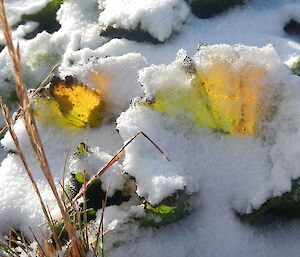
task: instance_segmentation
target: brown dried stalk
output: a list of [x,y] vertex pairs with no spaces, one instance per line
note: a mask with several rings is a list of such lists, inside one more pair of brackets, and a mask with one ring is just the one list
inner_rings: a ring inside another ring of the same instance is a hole
[[34,233],[31,227],[29,227],[29,228],[34,239],[37,244],[39,252],[39,256],[46,257],[47,257],[40,243]]
[[105,195],[105,197],[104,202],[102,199],[102,211],[99,225],[97,233],[95,245],[94,250],[94,257],[98,256],[97,255],[97,249],[99,245],[99,240],[101,235],[101,241],[102,245],[101,250],[102,257],[104,257],[104,214],[106,206],[107,206],[108,194],[110,188],[110,184],[109,187]]
[[[34,190],[37,195],[39,201],[42,208],[43,213],[51,230],[52,234],[55,231],[53,225],[53,224],[50,219],[49,214],[46,209],[46,206],[42,198],[36,182],[31,171],[27,162],[25,156],[21,147],[18,139],[14,131],[13,126],[11,122],[9,111],[6,105],[3,102],[1,97],[0,100],[0,104],[2,109],[3,115],[6,125],[15,144],[18,153],[25,168],[25,170],[31,182],[32,186]],[[55,243],[59,245],[60,245],[58,240],[57,237],[54,237]]]
[[62,201],[59,196],[46,156],[37,127],[35,121],[32,108],[30,104],[29,99],[27,94],[27,90],[23,79],[22,68],[20,58],[19,44],[15,50],[13,44],[10,29],[7,20],[4,7],[3,0],[0,0],[0,25],[2,28],[8,52],[13,62],[13,66],[15,75],[17,95],[20,103],[23,114],[23,118],[25,125],[31,144],[31,145],[38,160],[41,168],[55,197],[57,203],[60,209],[68,234],[70,240],[74,242],[74,245],[77,249],[79,256],[85,256],[85,250],[83,246],[77,238],[76,233],[72,225],[68,214],[65,210]]
[[171,161],[170,160],[164,153],[160,147],[152,140],[142,131],[139,131],[123,145],[111,159],[94,175],[90,178],[90,180],[86,183],[86,187],[81,189],[78,193],[72,200],[72,202],[76,202],[84,193],[89,186],[93,183],[93,181],[107,170],[116,162],[120,159],[125,148],[136,138],[140,135],[144,136],[144,137],[152,143],[155,147],[163,156],[167,161]]
[[[50,80],[54,75],[55,71],[59,66],[59,64],[56,64],[51,70],[47,76],[42,82],[34,91],[30,96],[30,98],[34,97],[35,96],[47,85]],[[15,123],[17,120],[22,114],[22,111],[20,106],[16,111],[14,115],[13,116],[12,120],[12,124],[16,124]],[[4,126],[4,127],[0,129],[0,135],[2,135],[2,133],[6,132],[7,128],[7,126]]]

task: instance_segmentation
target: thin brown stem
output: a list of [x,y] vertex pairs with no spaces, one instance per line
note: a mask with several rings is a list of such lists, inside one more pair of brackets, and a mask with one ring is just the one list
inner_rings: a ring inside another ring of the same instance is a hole
[[[2,109],[3,115],[6,125],[15,144],[18,153],[24,166],[26,172],[29,178],[40,203],[45,219],[46,218],[48,224],[53,234],[54,232],[54,228],[48,213],[40,192],[36,182],[30,169],[18,139],[13,129],[13,125],[11,123],[10,115],[7,107],[3,102],[1,97],[0,100],[0,104]],[[55,241],[59,245],[58,239],[54,237]]]
[[43,257],[47,257],[40,243],[34,233],[31,227],[29,227],[29,231],[30,230],[33,237],[37,244],[40,251],[43,255]]
[[23,113],[23,118],[27,132],[31,145],[45,177],[53,193],[63,218],[70,239],[74,244],[78,251],[81,256],[85,256],[85,251],[83,247],[79,242],[75,231],[71,223],[70,218],[64,208],[62,201],[59,196],[48,162],[46,156],[42,143],[35,121],[32,108],[30,104],[29,98],[27,94],[27,90],[23,78],[22,67],[20,59],[20,55],[19,44],[15,49],[13,45],[12,40],[10,29],[7,20],[4,7],[3,0],[0,0],[0,25],[2,28],[7,48],[13,62],[13,66],[15,75],[16,85],[16,90],[17,94]]
[[[160,147],[152,140],[142,131],[139,131],[123,145],[111,159],[94,175],[93,175],[87,183],[86,186],[87,189],[93,181],[98,177],[108,170],[111,166],[121,158],[122,153],[127,146],[136,138],[140,135],[144,136],[145,138],[149,140],[162,155],[167,161],[171,161],[170,160],[164,153]],[[76,202],[83,194],[85,190],[83,187],[79,192],[72,200],[74,202]]]

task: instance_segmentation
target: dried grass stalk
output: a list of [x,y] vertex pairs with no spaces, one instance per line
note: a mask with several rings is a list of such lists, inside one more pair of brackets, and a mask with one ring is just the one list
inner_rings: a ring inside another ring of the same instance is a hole
[[[48,212],[47,212],[45,203],[44,202],[42,198],[36,182],[31,171],[27,162],[25,156],[21,147],[18,139],[14,131],[13,126],[11,122],[9,111],[6,105],[3,102],[1,97],[0,99],[0,103],[2,110],[4,119],[7,127],[13,140],[16,147],[18,153],[25,168],[25,170],[29,178],[31,183],[34,190],[37,195],[39,201],[44,215],[47,221],[49,227],[52,233],[56,232],[55,231]],[[54,236],[55,243],[59,245],[60,245],[58,239]]]
[[55,197],[57,203],[60,209],[63,219],[65,225],[67,230],[70,241],[74,242],[74,246],[77,250],[78,256],[85,256],[85,250],[82,244],[79,243],[76,233],[72,225],[68,214],[65,210],[62,201],[59,196],[46,156],[38,130],[35,121],[32,108],[30,104],[29,98],[27,94],[27,90],[24,82],[20,57],[19,45],[18,44],[15,50],[12,40],[10,29],[7,20],[3,0],[0,0],[0,25],[3,31],[8,52],[13,62],[13,66],[15,75],[16,85],[16,90],[20,105],[23,113],[23,117],[26,129],[28,135],[34,152],[39,162],[41,168]]
[[87,188],[92,184],[94,180],[105,172],[116,162],[121,158],[123,152],[128,145],[136,138],[140,135],[144,136],[145,138],[151,142],[154,146],[162,155],[167,161],[170,161],[169,157],[165,155],[165,154],[161,148],[149,137],[142,131],[139,131],[122,146],[116,153],[102,168],[98,170],[96,174],[90,178],[90,180],[86,183],[86,187],[81,189],[77,195],[71,200],[74,202],[75,202],[80,198],[81,198]]

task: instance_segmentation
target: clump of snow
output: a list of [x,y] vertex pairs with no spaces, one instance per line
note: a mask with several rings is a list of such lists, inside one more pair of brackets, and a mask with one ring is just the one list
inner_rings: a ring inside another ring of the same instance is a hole
[[51,0],[37,0],[33,1],[29,0],[12,0],[8,1],[4,1],[4,5],[7,13],[8,19],[10,24],[13,25],[19,21],[20,21],[22,13],[23,14],[33,14],[37,12],[47,5]]
[[[89,148],[87,153],[80,156],[73,155],[70,159],[69,169],[69,173],[75,174],[79,171],[82,175],[86,174],[89,178],[96,174],[98,170],[103,167],[106,163],[112,159],[112,156],[100,150],[99,147]],[[113,196],[116,190],[122,190],[125,182],[125,178],[123,172],[122,166],[118,163],[114,163],[100,178],[102,183],[101,186],[103,191],[107,192],[109,197]]]
[[108,40],[100,37],[100,28],[98,24],[98,18],[100,12],[98,8],[97,2],[93,0],[87,0],[83,2],[79,0],[73,0],[71,1],[65,1],[61,6],[57,13],[57,19],[61,26],[60,32],[70,37],[71,39],[70,45],[68,47],[67,52],[74,51],[86,47],[92,49],[96,48],[100,46]]
[[[28,88],[35,88],[40,85],[40,84],[49,73],[52,68],[62,60],[62,57],[67,45],[68,39],[59,35],[53,36],[45,32],[39,34],[33,39],[29,41],[20,41],[21,62],[23,66],[24,79]],[[12,105],[16,97],[12,97],[13,93],[15,90],[15,82],[10,59],[7,49],[5,48],[0,54],[0,72],[1,76],[0,81],[0,90],[1,94],[8,103],[8,104]]]
[[150,0],[145,2],[137,0],[132,1],[124,0],[120,1],[116,0],[109,1],[105,0],[99,0],[99,6],[102,11],[99,18],[99,24],[105,28],[109,26],[124,28],[124,29],[129,30],[141,29],[150,33],[154,37],[162,42],[169,38],[173,31],[178,32],[182,29],[183,24],[186,20],[189,13],[189,7],[183,0],[166,0],[162,1],[156,0]]
[[[143,197],[153,205],[157,204],[165,198],[171,195],[178,190],[183,190],[186,185],[186,181],[182,176],[184,173],[183,168],[179,163],[174,160],[169,162],[161,155],[147,139],[140,137],[126,148],[126,156],[123,164],[124,166],[124,171],[136,178],[137,194],[141,197]],[[142,113],[143,112],[127,111],[127,115],[121,115],[118,120],[118,127],[121,135],[125,140],[134,135],[137,131],[141,130],[137,120]],[[154,141],[159,142],[159,146],[163,148],[162,140],[155,137],[153,137],[153,131],[150,136]]]
[[[116,131],[114,122],[102,125],[99,129],[91,129],[79,130],[71,132],[63,129],[59,129],[55,126],[47,126],[38,123],[38,125],[44,147],[54,179],[59,182],[62,178],[64,163],[65,158],[69,158],[67,154],[69,148],[75,150],[79,143],[83,142],[92,147],[98,146],[102,151],[95,149],[91,163],[91,172],[95,173],[117,150],[122,144],[120,137]],[[110,112],[116,115],[127,108],[132,97],[137,95],[141,95],[141,90],[138,84],[136,76],[137,70],[145,66],[146,61],[140,54],[129,54],[121,57],[103,58],[89,62],[83,65],[84,61],[80,64],[69,67],[62,66],[60,69],[61,74],[67,75],[71,74],[77,76],[90,86],[95,88],[99,86],[100,81],[91,78],[91,72],[105,74],[108,78],[107,90],[110,95],[108,95],[108,108]],[[0,206],[6,210],[0,220],[7,220],[8,217],[14,227],[20,227],[20,216],[14,214],[15,208],[10,199],[16,199],[18,207],[24,213],[38,213],[35,215],[25,215],[22,218],[22,230],[28,231],[28,226],[25,224],[40,224],[44,221],[39,205],[28,179],[24,180],[25,174],[22,164],[18,160],[18,156],[13,154],[13,159],[9,165],[5,159],[0,169],[3,175],[6,171],[8,175],[3,177],[0,181],[1,189],[3,192],[0,202]],[[30,167],[36,180],[38,185],[44,193],[44,200],[50,207],[55,206],[55,202],[49,187],[36,161],[29,142],[22,119],[19,119],[15,125],[15,131],[24,150]],[[111,183],[111,189],[108,194],[113,194],[114,190],[121,189],[124,181],[121,173],[121,167],[117,165],[110,173],[110,171],[101,178],[103,182],[103,189],[107,189]],[[13,151],[17,150],[8,132],[0,143],[8,150]],[[22,190],[11,190],[9,195],[5,193],[6,189],[5,185],[12,187],[11,183],[28,185]],[[41,42],[40,39],[49,35],[43,32],[38,38],[37,42]],[[4,231],[6,228],[4,223],[0,227],[0,231]],[[114,171],[120,174],[120,176],[115,176]],[[17,174],[22,173],[22,178]],[[34,63],[34,59],[28,60]],[[27,201],[22,201],[25,197]],[[38,73],[37,69],[34,73]],[[28,201],[32,201],[29,205]]]
[[[300,45],[297,38],[290,37],[282,29],[290,19],[298,20],[300,4],[295,0],[250,1],[241,9],[236,9],[212,19],[202,20],[190,14],[183,1],[128,1],[129,5],[135,3],[133,8],[124,8],[126,1],[119,1],[120,6],[115,6],[117,1],[70,0],[64,2],[58,15],[62,28],[50,36],[38,36],[39,40],[20,41],[21,51],[24,47],[55,51],[62,45],[63,64],[59,71],[62,77],[73,73],[88,84],[92,83],[88,67],[97,72],[102,69],[111,74],[122,74],[112,81],[111,92],[112,102],[122,104],[112,107],[116,115],[127,108],[131,98],[143,95],[136,78],[139,69],[149,65],[147,69],[139,72],[139,80],[143,83],[145,93],[149,98],[168,81],[183,87],[190,87],[191,75],[182,69],[189,66],[171,63],[179,49],[184,48],[189,56],[193,56],[198,43],[209,44],[244,44],[255,48],[237,46],[229,47],[224,45],[201,48],[193,60],[198,70],[209,65],[210,56],[230,57],[233,63],[241,64],[249,62],[265,66],[268,72],[264,85],[272,90],[276,88],[276,98],[271,99],[275,111],[264,123],[263,134],[259,136],[224,135],[208,129],[194,127],[188,122],[165,115],[137,104],[132,105],[117,121],[122,139],[115,130],[115,123],[107,124],[98,129],[88,129],[76,132],[72,142],[72,133],[55,127],[38,124],[50,166],[56,181],[62,178],[64,158],[69,146],[75,150],[78,143],[83,142],[92,147],[99,146],[102,151],[112,155],[121,145],[138,131],[142,130],[162,148],[171,161],[167,162],[145,138],[140,137],[127,148],[124,163],[124,170],[135,175],[140,182],[138,193],[155,202],[175,189],[185,187],[188,193],[197,192],[192,203],[194,212],[184,220],[165,228],[157,229],[142,229],[132,223],[121,227],[124,210],[114,206],[108,213],[113,218],[106,222],[120,228],[107,242],[117,242],[110,250],[110,256],[183,256],[265,256],[269,257],[298,256],[299,252],[298,235],[300,227],[299,221],[272,221],[269,226],[254,228],[243,224],[234,214],[234,209],[245,213],[259,207],[269,197],[279,195],[290,189],[291,179],[299,177],[299,110],[299,77],[291,75],[282,63],[300,55]],[[4,160],[0,168],[0,231],[3,235],[7,230],[6,221],[26,232],[29,224],[34,230],[43,220],[38,203],[17,154],[10,154]],[[128,22],[128,29],[136,28],[143,22],[146,30],[158,39],[165,40],[174,31],[178,31],[179,35],[159,46],[119,39],[108,40],[99,36],[100,25],[116,25],[126,28],[121,19]],[[46,201],[50,207],[54,206],[53,198],[31,150],[21,119],[15,127],[31,168]],[[21,13],[34,13],[49,1],[38,1],[16,0],[6,2],[11,22],[19,19]],[[3,50],[0,59],[1,95],[8,95],[14,84],[7,53]],[[16,150],[8,133],[1,142],[7,150]],[[31,67],[34,62],[29,53],[27,60],[21,52],[23,65]],[[42,77],[40,69],[32,69],[32,79]],[[24,28],[19,27],[21,38]],[[177,10],[171,10],[170,6],[177,6]],[[156,12],[146,12],[146,7]],[[268,103],[271,96],[265,94]],[[98,5],[106,8],[101,12]],[[137,65],[132,70],[129,65]]]
[[28,88],[34,88],[38,86],[44,79],[49,73],[54,66],[62,61],[63,54],[65,51],[69,40],[62,36],[58,35],[53,36],[45,32],[41,32],[43,33],[38,34],[34,39],[29,42],[24,42],[24,46],[22,43],[22,50],[23,62],[25,81]]
[[61,25],[63,30],[71,31],[73,32],[83,27],[88,27],[96,23],[99,15],[98,7],[96,1],[92,0],[88,0],[83,3],[82,1],[78,0],[73,0],[69,1],[65,1],[61,6],[57,13],[57,18]]
[[[17,39],[21,39],[25,37],[27,35],[31,33],[38,27],[38,23],[37,22],[29,21],[24,24],[19,25],[16,29],[17,30],[12,31],[12,38]],[[4,37],[1,33],[0,38],[0,40],[1,44],[5,45]]]
[[[12,226],[21,230],[21,231],[28,232],[30,226],[36,232],[38,232],[37,226],[44,222],[42,211],[37,197],[32,188],[32,186],[26,174],[22,164],[20,158],[14,154],[10,154],[5,158],[0,167],[1,173],[1,181],[0,214],[1,225],[0,229],[2,233],[9,230],[6,220]],[[50,188],[46,185],[45,181],[38,180],[37,184],[42,193],[42,198],[47,199],[47,203],[51,209],[55,207],[54,200]],[[33,166],[34,169],[38,168]]]
[[[0,224],[1,234],[8,230],[4,221],[9,221],[13,227],[20,228],[30,236],[29,225],[34,229],[37,234],[39,231],[37,225],[42,224],[44,220],[36,195],[31,185],[18,155],[16,154],[10,154],[4,159],[0,168],[1,175],[0,186],[1,195],[0,204],[1,211],[0,218],[4,222]],[[55,126],[46,126],[38,123],[38,127],[52,174],[56,182],[61,181],[62,183],[64,165],[65,159],[69,160],[70,156],[66,154],[70,148],[71,154],[76,148],[80,142],[84,142],[92,147],[100,146],[103,151],[113,155],[122,143],[119,136],[115,130],[114,125],[108,124],[103,126],[97,130],[93,129],[79,130],[74,133],[70,133],[70,131],[59,129]],[[34,177],[43,195],[43,199],[50,209],[55,211],[55,201],[52,193],[40,168],[32,151],[22,120],[20,118],[15,125],[15,130]],[[15,151],[15,146],[8,132],[0,143],[8,150]],[[61,188],[57,182],[57,189]]]
[[[232,62],[232,72],[241,73],[245,67],[257,67],[264,70],[264,75],[261,79],[264,90],[253,93],[260,94],[259,98],[262,103],[262,108],[271,109],[267,116],[259,121],[262,128],[260,138],[238,139],[238,137],[219,135],[219,139],[212,134],[199,130],[194,137],[194,143],[187,144],[190,149],[197,141],[200,147],[202,140],[213,140],[205,148],[211,152],[220,151],[228,151],[229,155],[234,154],[227,161],[225,156],[216,160],[230,162],[234,158],[239,158],[241,165],[251,165],[250,169],[259,171],[260,183],[255,179],[255,184],[248,183],[239,193],[230,192],[236,209],[247,209],[259,206],[270,197],[274,195],[274,182],[269,178],[269,174],[275,172],[274,168],[269,162],[270,154],[276,147],[272,142],[277,141],[275,129],[270,120],[270,115],[275,116],[274,121],[281,117],[277,110],[281,106],[279,99],[286,97],[286,93],[294,82],[288,70],[280,61],[273,47],[269,45],[262,48],[249,47],[243,46],[213,45],[211,46],[202,46],[193,58],[196,70],[205,73],[208,68],[221,60],[227,60],[229,66]],[[179,145],[183,148],[184,142],[180,143],[175,139],[179,136],[180,129],[189,130],[195,126],[187,118],[175,122],[172,117],[156,113],[136,103],[118,118],[118,125],[121,135],[125,138],[139,130],[148,131],[157,141],[169,151]],[[178,87],[188,91],[192,85],[191,75],[182,68],[182,50],[179,59],[168,65],[150,66],[139,72],[139,79],[143,87],[146,99],[155,102],[155,92],[166,86],[170,91]],[[144,189],[148,189],[148,195],[154,194],[149,187],[146,182],[140,182],[139,178],[152,183],[152,188],[169,188],[161,182],[156,185],[155,181],[160,181],[154,178],[158,172],[162,174],[174,174],[173,181],[174,188],[180,184],[172,168],[162,170],[159,163],[155,163],[151,154],[145,152],[144,144],[137,150],[128,149],[126,153],[125,168],[130,173],[137,177],[137,182],[142,184]],[[241,140],[240,145],[248,141],[251,151],[262,152],[261,158],[256,155],[255,165],[248,163],[250,156],[245,156],[242,151],[240,157],[234,157],[235,149],[224,150],[223,140],[235,147],[237,142]],[[281,193],[288,190],[291,184],[290,177],[285,169],[281,169],[276,175],[287,178],[284,180],[277,178],[277,186],[282,187]],[[189,168],[190,164],[186,164],[180,169],[179,174],[188,181],[190,177],[197,178],[197,173],[189,173],[194,169]],[[199,154],[204,155],[203,150],[197,150],[194,154],[198,163],[203,167]],[[226,170],[226,165],[216,163],[205,167],[209,169],[221,167]],[[167,141],[168,136],[163,133],[175,133],[176,130],[178,135],[172,137],[171,141]],[[149,163],[144,163],[139,159],[152,159]],[[148,173],[139,174],[139,170],[149,170]],[[240,172],[247,173],[247,168],[243,166]],[[209,157],[204,161],[207,165]],[[144,191],[140,190],[142,194],[147,195]],[[232,76],[232,86],[235,83]],[[251,81],[245,85],[251,86]],[[176,95],[173,100],[176,104]],[[196,191],[202,190],[200,186]],[[241,79],[247,80],[247,76]],[[178,102],[178,106],[184,103]],[[178,123],[182,124],[178,129]],[[243,206],[246,202],[248,207]],[[255,79],[253,83],[258,83]],[[189,102],[192,107],[193,102]]]
[[118,115],[129,106],[131,99],[137,96],[141,96],[142,92],[136,76],[138,70],[146,66],[147,62],[145,58],[139,54],[130,53],[122,56],[102,58],[86,58],[84,55],[76,58],[76,65],[70,66],[66,65],[63,63],[61,67],[61,76],[63,77],[67,75],[75,75],[80,80],[92,88],[104,90],[107,94],[105,97],[107,101],[106,110],[114,116]]

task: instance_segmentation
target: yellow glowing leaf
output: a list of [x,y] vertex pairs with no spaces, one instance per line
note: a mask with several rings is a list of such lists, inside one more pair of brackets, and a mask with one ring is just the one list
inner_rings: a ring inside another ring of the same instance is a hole
[[214,129],[222,131],[226,133],[252,134],[256,132],[257,122],[260,116],[260,97],[265,70],[262,66],[246,65],[239,67],[234,66],[231,62],[220,59],[214,59],[208,67],[196,73],[191,87],[187,88],[166,86],[156,91],[155,100],[151,105],[153,109],[158,110],[170,116],[192,120],[195,125]]
[[219,129],[225,132],[232,133],[251,134],[255,132],[257,120],[259,116],[260,104],[259,96],[261,92],[263,78],[265,73],[264,68],[251,65],[238,68],[234,67],[231,63],[223,60],[214,60],[212,65],[204,71],[198,74],[199,79],[202,83],[198,85],[199,87],[203,86],[207,94],[210,104],[212,113],[217,123]]
[[241,97],[243,100],[241,108],[241,113],[242,117],[239,126],[239,131],[242,133],[253,133],[261,114],[260,101],[261,101],[260,97],[262,89],[262,84],[263,78],[265,74],[265,69],[260,69],[256,67],[245,67],[241,72],[241,84],[242,85]]
[[87,127],[85,126],[96,127],[102,122],[104,107],[105,106],[103,98],[99,93],[76,81],[68,76],[68,80],[55,80],[50,86],[44,97],[40,97],[36,99],[35,112],[39,118],[48,123],[53,123],[64,127],[69,125],[76,127]]
[[90,79],[96,91],[100,94],[102,94],[113,79],[112,77],[107,75],[102,72],[98,72],[92,71],[90,74]]
[[195,121],[195,123],[201,126],[207,126],[213,128],[217,128],[210,111],[205,100],[200,96],[199,91],[196,87],[194,87],[187,89],[180,87],[164,87],[156,92],[155,99],[152,105],[151,105],[153,109],[160,111],[170,116],[191,119]]

